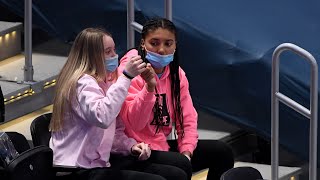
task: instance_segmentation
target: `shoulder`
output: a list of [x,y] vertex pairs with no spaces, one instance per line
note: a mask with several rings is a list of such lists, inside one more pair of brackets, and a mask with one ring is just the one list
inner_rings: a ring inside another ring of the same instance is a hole
[[138,55],[138,51],[136,49],[132,49],[128,51],[120,60],[120,62],[126,61],[127,59],[133,56],[134,56]]
[[188,87],[189,85],[188,79],[184,70],[180,67],[179,68],[179,72],[180,84],[181,88],[184,87]]
[[97,84],[97,80],[92,76],[87,74],[84,74],[79,78],[78,83],[87,82],[96,82]]
[[184,70],[179,66],[179,75],[180,79],[185,78],[186,78],[186,74]]
[[92,76],[87,74],[83,74],[79,79],[77,82],[77,84],[78,88],[82,89],[87,86],[99,86],[97,80]]

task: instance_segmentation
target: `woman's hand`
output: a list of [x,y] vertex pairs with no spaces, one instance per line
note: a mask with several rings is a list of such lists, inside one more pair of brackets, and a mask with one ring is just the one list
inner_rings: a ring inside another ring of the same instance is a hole
[[138,159],[141,160],[146,160],[150,157],[151,153],[151,150],[147,143],[146,145],[144,142],[137,144],[133,146],[132,146],[131,150],[132,154],[138,156]]
[[190,162],[191,160],[191,153],[189,151],[185,151],[181,153],[186,156],[189,160]]
[[156,74],[150,63],[148,63],[146,67],[145,71],[144,71],[141,73],[141,77],[145,80],[146,84],[146,87],[149,92],[153,92],[155,90],[156,84],[157,83],[155,77]]
[[141,56],[133,56],[135,57],[131,57],[131,59],[126,63],[124,71],[130,76],[133,78],[134,77],[140,74],[146,70],[146,62],[145,64],[141,58]]

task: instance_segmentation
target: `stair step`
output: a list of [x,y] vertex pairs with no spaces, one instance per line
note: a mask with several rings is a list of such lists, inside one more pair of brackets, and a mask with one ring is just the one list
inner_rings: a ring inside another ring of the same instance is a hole
[[21,30],[22,26],[22,23],[18,22],[10,22],[0,21],[0,36],[1,36],[16,30]]
[[[270,180],[271,178],[271,165],[264,164],[260,164],[245,162],[236,162],[234,166],[235,167],[252,167],[258,170],[261,174],[264,180],[265,179]],[[298,180],[298,175],[302,173],[302,169],[299,167],[291,167],[279,166],[279,180]]]
[[0,21],[0,61],[7,58],[11,57],[20,53],[21,51],[21,37],[22,23],[17,23]]
[[[232,133],[227,132],[219,131],[210,130],[198,129],[198,133],[199,135],[198,139],[206,140],[204,139],[213,140],[219,140],[224,138],[230,135]],[[174,132],[175,132],[173,127],[171,134],[170,134],[167,139],[170,140],[175,139]],[[177,135],[176,133],[176,137],[178,137]]]
[[220,131],[205,130],[203,129],[198,129],[199,139],[204,139],[215,140],[219,140],[226,137],[230,135],[232,133]]

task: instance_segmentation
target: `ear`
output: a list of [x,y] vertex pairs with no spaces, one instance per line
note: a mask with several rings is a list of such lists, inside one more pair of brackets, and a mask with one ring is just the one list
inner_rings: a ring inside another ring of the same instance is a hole
[[145,43],[143,39],[142,39],[140,44],[143,50],[144,48],[145,50]]

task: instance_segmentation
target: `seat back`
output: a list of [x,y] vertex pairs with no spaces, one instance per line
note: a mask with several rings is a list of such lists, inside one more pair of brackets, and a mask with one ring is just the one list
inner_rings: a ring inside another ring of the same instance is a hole
[[3,93],[0,85],[0,122],[4,122],[5,120],[5,111],[4,98]]
[[49,147],[45,146],[37,146],[22,153],[11,161],[6,168],[6,170],[9,174],[10,180],[22,180],[20,179],[29,180],[41,180],[45,179],[48,180],[52,180],[54,176],[54,173],[52,168],[53,154],[52,150]]
[[52,113],[49,113],[39,116],[32,121],[30,128],[32,139],[34,146],[37,146],[44,145],[49,147],[49,141],[51,137],[51,133],[49,130],[49,126],[52,115]]
[[[49,142],[51,137],[51,133],[49,130],[49,126],[52,115],[52,113],[49,113],[39,116],[32,121],[30,128],[32,139],[34,146],[38,146],[43,145],[49,147]],[[74,166],[54,166],[53,168],[55,172],[65,172],[70,173],[68,172],[73,172],[81,170],[82,169]],[[58,178],[65,178],[69,179],[70,178],[67,174],[67,176],[62,176]]]
[[0,169],[0,174],[4,179],[13,180],[40,180],[44,179],[48,180],[52,180],[54,176],[52,165],[53,163],[53,152],[49,147],[45,146],[39,146],[32,148],[30,148],[29,144],[26,138],[22,134],[15,132],[5,132],[8,136],[13,144],[16,150],[18,151],[19,155],[11,160],[6,166],[4,163]]
[[21,134],[17,132],[6,132],[6,133],[10,139],[13,144],[15,148],[19,154],[30,149],[30,146],[27,140],[24,135]]
[[257,169],[250,167],[238,167],[230,169],[224,173],[223,174],[220,179],[221,180],[259,180],[263,179],[263,178],[261,174]]

